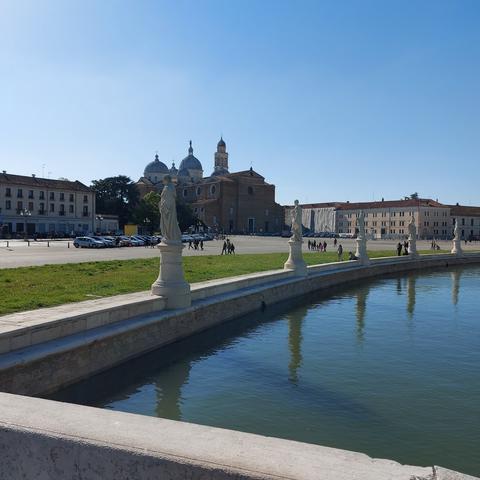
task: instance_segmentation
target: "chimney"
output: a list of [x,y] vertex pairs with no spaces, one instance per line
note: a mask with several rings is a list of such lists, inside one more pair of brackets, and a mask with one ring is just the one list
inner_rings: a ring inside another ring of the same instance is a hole
[[34,174],[32,174],[32,178],[35,178],[37,176]]

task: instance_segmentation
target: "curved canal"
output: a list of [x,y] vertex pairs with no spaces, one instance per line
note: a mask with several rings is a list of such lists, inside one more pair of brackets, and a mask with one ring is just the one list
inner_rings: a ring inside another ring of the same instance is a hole
[[378,279],[302,299],[302,304],[279,306],[232,322],[157,351],[73,386],[55,395],[60,400],[280,437],[357,451],[416,465],[439,465],[475,475],[480,473],[480,267],[467,267]]

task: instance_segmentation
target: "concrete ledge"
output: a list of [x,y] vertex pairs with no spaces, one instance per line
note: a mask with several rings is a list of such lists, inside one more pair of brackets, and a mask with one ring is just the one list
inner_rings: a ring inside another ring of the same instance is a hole
[[275,480],[283,479],[300,480],[412,480],[431,480],[435,478],[432,467],[426,468],[401,465],[393,461],[373,459],[363,454],[286,440],[179,422],[7,394],[0,394],[0,449],[2,461],[0,465],[0,479],[9,480],[24,478],[34,479],[135,480],[139,479],[198,480]]

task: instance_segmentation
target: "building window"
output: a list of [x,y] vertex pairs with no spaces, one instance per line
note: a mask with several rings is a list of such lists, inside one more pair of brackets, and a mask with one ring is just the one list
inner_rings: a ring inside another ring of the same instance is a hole
[[17,210],[23,210],[23,203],[22,201],[18,201],[17,204]]
[[65,215],[65,205],[63,204],[60,205],[60,209],[59,213],[61,216]]
[[28,198],[31,199],[35,198],[34,197],[34,192],[33,190],[29,190]]
[[23,198],[23,191],[22,189],[18,189],[17,192],[17,198]]
[[39,198],[40,200],[44,200],[45,196],[45,192],[44,191],[40,191],[39,194]]
[[83,209],[83,216],[86,217],[89,215],[88,208],[88,206],[84,206]]
[[197,187],[196,191],[196,195],[199,196],[201,195],[201,188],[199,187]]
[[74,194],[69,194],[69,201],[72,202],[74,201]]
[[466,219],[462,218],[462,225],[465,225],[465,220]]
[[251,186],[249,186],[248,189],[248,193],[249,195],[253,195],[254,193],[253,187]]
[[74,213],[74,207],[73,205],[69,205],[69,213]]
[[210,188],[210,194],[213,195],[216,193],[216,186],[214,185],[213,184]]
[[28,205],[28,210],[33,211],[34,207],[34,203],[33,202],[29,202]]
[[10,200],[6,200],[5,206],[6,210],[10,210],[11,208],[11,202]]
[[49,197],[49,198],[51,201],[55,200],[55,194],[54,192],[50,192]]
[[84,195],[83,200],[84,203],[88,203],[88,196],[86,195]]
[[39,214],[44,214],[45,210],[45,205],[44,203],[40,203],[40,207]]
[[188,193],[188,191],[189,190],[185,189],[183,191],[183,197],[187,197]]
[[64,193],[62,193],[64,192],[60,193],[60,201],[64,201],[65,197]]
[[52,202],[50,205],[50,212],[54,212],[55,210],[55,206]]
[[7,197],[11,197],[11,188],[6,188],[6,191],[5,196]]

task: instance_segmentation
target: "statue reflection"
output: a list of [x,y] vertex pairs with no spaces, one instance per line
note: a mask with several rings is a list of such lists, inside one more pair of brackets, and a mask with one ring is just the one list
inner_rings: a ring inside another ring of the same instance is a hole
[[396,290],[398,295],[401,295],[402,293],[402,279],[400,276],[398,279],[397,277]]
[[460,285],[461,271],[459,270],[454,270],[451,272],[452,288],[452,301],[453,305],[457,305],[458,304],[459,294]]
[[356,298],[356,333],[357,339],[359,343],[363,343],[364,337],[365,319],[367,300],[370,291],[370,287],[368,285],[358,289],[355,294]]
[[407,279],[407,311],[409,319],[412,319],[414,314],[415,309],[416,297],[416,281],[417,279],[415,275],[409,275]]
[[188,381],[191,368],[191,362],[184,360],[173,364],[163,371],[160,378],[155,379],[155,386],[157,398],[156,406],[155,410],[158,417],[168,418],[174,420],[182,420],[181,399],[182,388]]
[[289,334],[288,338],[290,354],[289,371],[289,381],[295,384],[298,384],[298,371],[302,365],[303,359],[301,349],[303,337],[302,334],[302,325],[308,310],[308,307],[299,308],[285,316],[288,321]]

